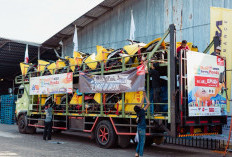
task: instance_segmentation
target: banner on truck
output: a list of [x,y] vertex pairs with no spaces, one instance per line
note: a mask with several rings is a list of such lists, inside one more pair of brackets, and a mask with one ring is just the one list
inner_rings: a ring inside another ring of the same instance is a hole
[[[228,69],[232,69],[232,24],[232,9],[221,8],[211,7],[210,10],[210,40],[212,41],[214,36],[216,35],[220,37],[221,41],[221,55],[225,57],[226,57],[226,68]],[[227,85],[228,91],[227,89],[229,99],[231,99],[232,98],[231,85],[232,85],[231,82],[232,73],[231,71],[227,71],[226,74]],[[227,104],[227,112],[228,112],[232,111],[230,109],[232,106],[230,101],[228,99]],[[211,52],[213,52],[215,48],[211,48]]]
[[129,92],[144,91],[145,89],[145,70],[144,65],[142,65],[127,71],[115,74],[107,75],[92,75],[81,72],[80,71],[79,80],[79,88],[80,92],[85,93],[118,93]]
[[220,83],[219,80],[220,73],[224,73],[225,67],[224,60],[217,56],[189,51],[187,54],[187,69],[188,73],[187,77],[188,81],[188,102],[189,116],[221,116],[227,114],[226,107],[226,96],[225,92],[221,93],[221,89],[225,87],[224,83]]
[[73,91],[73,73],[66,73],[64,74],[60,74],[45,76],[35,77],[31,77],[30,80],[30,95],[34,95],[49,94],[59,94],[72,93]]

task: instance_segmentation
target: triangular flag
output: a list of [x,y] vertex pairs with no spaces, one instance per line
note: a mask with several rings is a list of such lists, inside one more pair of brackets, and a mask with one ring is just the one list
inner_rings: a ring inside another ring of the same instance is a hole
[[73,38],[73,45],[74,43],[73,52],[73,56],[75,60],[75,64],[79,66],[82,64],[83,58],[80,52],[78,52],[78,38],[77,29],[75,25],[75,28]]
[[74,36],[73,36],[74,50],[72,51],[77,52],[78,50],[78,40],[77,29],[75,25]]
[[29,59],[28,50],[28,45],[26,45],[25,56],[24,63],[29,63]]
[[133,10],[131,10],[131,20],[130,33],[130,40],[133,40],[131,41],[135,40],[135,32],[136,30],[133,16]]

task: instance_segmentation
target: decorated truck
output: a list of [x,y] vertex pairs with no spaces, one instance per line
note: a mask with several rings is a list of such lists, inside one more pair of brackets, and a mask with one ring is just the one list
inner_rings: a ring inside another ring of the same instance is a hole
[[[163,37],[154,40],[147,44],[134,41],[131,44],[119,49],[108,49],[101,46],[97,46],[97,54],[87,54],[80,52],[74,52],[73,57],[60,58],[55,62],[41,61],[40,59],[36,68],[30,64],[21,63],[22,75],[16,77],[15,83],[20,85],[19,88],[16,110],[16,116],[18,127],[20,133],[35,133],[36,128],[44,128],[44,121],[45,117],[44,106],[46,100],[56,98],[56,105],[53,110],[53,114],[52,127],[54,132],[67,131],[80,131],[90,134],[99,146],[105,148],[110,148],[116,144],[122,147],[126,147],[134,137],[137,131],[136,114],[133,110],[134,106],[142,103],[143,91],[145,90],[151,103],[150,107],[146,110],[146,121],[147,125],[146,136],[146,145],[151,145],[152,143],[161,144],[165,136],[179,137],[221,134],[222,130],[222,125],[226,123],[226,82],[224,78],[225,68],[225,61],[220,57],[193,51],[181,51],[177,58],[176,51],[176,32],[174,24],[170,26]],[[156,69],[160,74],[160,90],[158,102],[153,99],[153,92],[151,86],[151,77],[148,71],[152,63],[158,63]],[[165,42],[165,38],[169,38],[169,42]]]

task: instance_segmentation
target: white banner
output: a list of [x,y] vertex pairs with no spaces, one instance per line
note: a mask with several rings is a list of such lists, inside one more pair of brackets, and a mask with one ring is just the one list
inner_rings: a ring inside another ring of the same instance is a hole
[[207,54],[189,51],[187,54],[187,68],[188,76],[187,74],[188,84],[188,100],[189,116],[217,116],[226,115],[226,99],[225,92],[221,92],[221,88],[225,88],[225,84],[219,82],[219,78],[220,74],[224,72],[225,68],[224,60],[218,56],[214,56]]
[[60,74],[44,76],[36,77],[31,77],[30,80],[30,95],[34,95],[49,94],[59,94],[72,93],[73,91],[73,73],[66,73],[64,74]]

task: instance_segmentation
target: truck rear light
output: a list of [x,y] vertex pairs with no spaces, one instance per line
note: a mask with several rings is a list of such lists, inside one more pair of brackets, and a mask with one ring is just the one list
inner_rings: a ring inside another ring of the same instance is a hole
[[200,121],[200,123],[208,123],[208,121]]
[[186,124],[194,124],[196,122],[192,121],[186,121]]

